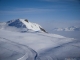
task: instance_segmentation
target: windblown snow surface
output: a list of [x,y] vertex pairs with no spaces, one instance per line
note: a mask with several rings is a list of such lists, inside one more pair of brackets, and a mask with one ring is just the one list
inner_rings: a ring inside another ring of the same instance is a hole
[[[22,33],[22,32],[13,31],[13,28],[10,32],[10,30],[2,29],[1,27],[0,32],[0,60],[75,60],[73,59],[78,60],[80,60],[80,41],[73,38],[70,38],[55,34],[46,33],[42,32],[26,32]],[[5,25],[4,23],[3,25]]]

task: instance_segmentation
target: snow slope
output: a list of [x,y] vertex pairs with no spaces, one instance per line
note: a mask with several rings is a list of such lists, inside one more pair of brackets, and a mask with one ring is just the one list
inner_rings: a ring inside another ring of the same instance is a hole
[[[0,37],[0,60],[27,60],[25,59],[30,60],[34,60],[35,55],[36,57],[36,52],[31,49],[27,46],[23,45],[20,44],[9,40],[5,38]],[[20,59],[20,57],[21,57],[21,58]]]
[[[35,33],[30,32],[26,32],[24,33],[20,32],[16,32],[19,31],[21,29],[25,30],[23,29],[25,28],[30,29],[34,31],[38,31],[40,26],[38,25],[37,24],[35,28],[34,26],[34,29],[29,26],[32,26],[32,24],[26,20],[27,21],[27,25],[25,22],[25,20],[19,19],[18,22],[14,22],[18,20],[13,20],[9,21],[6,23],[1,23],[0,26],[1,26],[0,33],[0,60],[63,60],[67,59],[68,60],[68,58],[78,60],[80,59],[80,40],[77,40],[73,38],[70,38],[55,34],[45,33],[41,33],[39,32],[40,33],[33,32]],[[33,26],[35,25],[34,23]],[[31,24],[28,24],[29,23]]]
[[[74,54],[76,54],[77,57],[79,57],[80,56],[80,53],[79,53],[80,49],[74,46],[80,46],[80,45],[76,45],[76,44],[70,44],[71,43],[75,41],[73,38],[67,38],[62,36],[64,36],[56,35],[56,34],[48,34],[48,33],[20,33],[20,32],[12,32],[12,31],[6,31],[6,30],[2,30],[2,29],[0,30],[0,60],[38,60],[41,59],[41,60],[54,60],[52,58],[55,58],[56,59],[56,58],[62,59],[62,56],[64,57],[66,57],[66,55],[69,56],[70,54],[69,55],[68,54],[71,51],[72,52],[71,55],[72,56],[72,53]],[[61,48],[57,48],[61,46]],[[73,51],[71,51],[72,49],[74,49]],[[63,55],[61,56],[61,54],[63,53]],[[76,51],[76,53],[74,51]],[[55,55],[57,56],[55,57]],[[65,56],[63,56],[64,54]],[[73,56],[74,57],[75,55]],[[73,46],[73,45],[75,45]],[[68,46],[66,47],[66,46]],[[69,48],[69,50],[68,49]],[[58,49],[60,49],[58,50]],[[70,45],[69,44],[70,44]],[[65,46],[65,47],[64,46]],[[75,48],[74,48],[75,47]],[[71,50],[70,50],[71,49]],[[74,52],[74,53],[73,53]],[[57,55],[56,54],[57,54]],[[60,57],[61,56],[61,57]]]

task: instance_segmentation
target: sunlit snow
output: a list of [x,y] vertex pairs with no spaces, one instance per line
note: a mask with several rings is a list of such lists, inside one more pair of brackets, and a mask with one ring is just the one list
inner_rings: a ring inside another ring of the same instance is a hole
[[[65,37],[60,35],[47,33],[39,32],[35,32],[36,31],[40,30],[39,26],[38,24],[34,24],[29,22],[29,25],[28,23],[27,25],[24,20],[20,20],[22,21],[24,25],[26,25],[26,28],[33,30],[34,32],[31,32],[33,31],[29,32],[31,31],[27,32],[19,32],[21,31],[19,30],[23,28],[19,28],[11,27],[11,26],[9,27],[8,25],[0,23],[0,60],[64,60],[69,58],[73,58],[80,59],[80,41],[77,42],[76,39],[72,38]],[[30,27],[33,26],[33,28]],[[34,26],[35,25],[37,26]]]

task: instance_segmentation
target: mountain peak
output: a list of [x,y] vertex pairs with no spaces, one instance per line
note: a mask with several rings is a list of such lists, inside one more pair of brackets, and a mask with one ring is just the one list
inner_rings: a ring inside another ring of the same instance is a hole
[[14,19],[17,20],[22,21],[23,20],[27,22],[28,22],[28,19]]
[[14,19],[16,20],[11,20],[7,22],[8,26],[10,26],[20,28],[26,28],[28,32],[29,31],[32,30],[33,31],[37,31],[46,32],[39,24],[33,23],[28,21],[28,19]]

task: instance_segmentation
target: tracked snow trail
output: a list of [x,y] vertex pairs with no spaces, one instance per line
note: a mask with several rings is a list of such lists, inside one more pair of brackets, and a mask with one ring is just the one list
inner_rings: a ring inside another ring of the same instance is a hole
[[[36,52],[27,46],[17,43],[2,37],[0,37],[0,48],[3,48],[4,50],[2,52],[0,52],[0,55],[2,55],[3,57],[0,56],[0,60],[12,60],[12,58],[13,58],[13,60],[36,60],[34,59],[37,54]],[[5,52],[6,52],[5,54],[7,54],[7,57],[3,55],[2,54]],[[8,51],[9,53],[8,53],[6,51]],[[10,50],[11,52],[9,52]],[[11,52],[13,52],[12,54]],[[14,53],[15,53],[15,54]],[[13,57],[14,57],[14,58]]]
[[24,56],[16,60],[27,60],[28,58],[27,52]]

